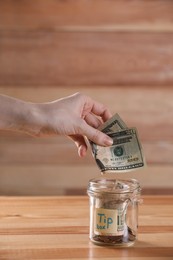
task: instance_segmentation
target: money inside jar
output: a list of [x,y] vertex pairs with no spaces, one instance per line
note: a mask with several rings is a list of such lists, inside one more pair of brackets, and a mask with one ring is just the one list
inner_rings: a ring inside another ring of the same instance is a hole
[[136,239],[138,223],[137,219],[138,215],[138,211],[137,210],[140,192],[140,187],[138,182],[134,179],[125,181],[123,180],[109,179],[99,178],[90,180],[88,188],[88,193],[90,197],[90,238],[94,243],[103,245],[122,246],[128,246],[133,244]]
[[145,163],[144,157],[141,144],[139,140],[138,134],[136,128],[128,128],[118,114],[115,114],[114,116],[102,125],[99,129],[100,130],[110,136],[113,140],[112,146],[108,147],[103,147],[96,144],[92,142],[90,142],[92,148],[92,152],[96,162],[98,166],[102,173],[125,172],[133,170],[139,168],[144,167]]

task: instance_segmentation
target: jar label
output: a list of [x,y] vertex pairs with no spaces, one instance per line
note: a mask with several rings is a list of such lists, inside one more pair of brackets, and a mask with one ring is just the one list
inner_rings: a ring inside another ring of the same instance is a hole
[[123,212],[123,209],[109,209],[101,208],[97,208],[95,209],[94,220],[94,233],[98,235],[105,235],[118,236],[123,235],[124,231],[125,221],[125,216]]

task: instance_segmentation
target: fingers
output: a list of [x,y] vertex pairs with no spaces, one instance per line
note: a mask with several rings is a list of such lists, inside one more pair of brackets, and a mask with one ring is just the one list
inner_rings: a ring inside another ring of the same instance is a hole
[[86,155],[87,149],[87,145],[85,141],[85,138],[83,136],[79,135],[70,135],[69,137],[74,141],[78,149],[78,154],[80,157],[84,157]]
[[88,113],[92,113],[100,117],[101,117],[104,122],[108,120],[112,115],[109,109],[101,103],[96,101],[90,97],[86,95],[84,95],[80,93],[77,93],[73,95],[73,97],[76,101],[76,105],[77,103],[80,104],[83,108],[82,115],[85,117]]
[[96,129],[89,125],[83,120],[83,122],[82,122],[80,127],[79,134],[84,135],[90,140],[97,144],[101,146],[109,146],[113,144],[113,142],[112,138],[111,138],[97,129]]
[[78,153],[79,157],[84,157],[86,154],[87,150],[87,146],[83,145],[80,145],[78,148]]
[[[98,118],[93,116],[90,114],[85,120],[89,122],[91,125],[87,124],[88,123],[83,120],[81,120],[80,128],[78,130],[78,134],[70,135],[69,136],[75,143],[78,149],[78,153],[80,157],[84,157],[86,155],[87,149],[87,145],[84,136],[85,136],[90,140],[99,145],[104,146],[108,146],[112,145],[113,141],[111,138],[97,129],[93,128],[96,127],[98,127],[101,123],[101,122]],[[92,125],[94,126],[92,128],[91,124]]]
[[100,103],[96,101],[92,100],[93,104],[91,111],[94,114],[101,117],[102,118],[104,122],[108,120],[108,119],[112,117],[112,115],[110,111],[107,107]]
[[70,120],[66,120],[65,126],[70,124],[71,121],[72,123],[71,127],[66,127],[66,134],[71,136],[69,137],[74,141],[78,148],[78,152],[81,157],[85,156],[87,149],[87,145],[84,138],[85,135],[88,139],[101,146],[108,146],[112,145],[113,141],[111,138],[97,129],[101,124],[109,119],[112,115],[108,108],[102,104],[94,100],[87,96],[83,95],[79,93],[74,94],[74,95],[63,101],[63,102],[67,101],[65,105],[69,108],[65,110],[71,113],[71,108],[73,108],[73,112],[71,115]]
[[90,113],[86,115],[84,119],[87,123],[88,124],[93,127],[95,128],[99,128],[99,126],[104,122],[102,120],[91,113]]

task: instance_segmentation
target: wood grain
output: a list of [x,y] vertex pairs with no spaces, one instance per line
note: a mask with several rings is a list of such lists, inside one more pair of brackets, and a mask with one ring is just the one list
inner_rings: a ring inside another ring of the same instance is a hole
[[[0,1],[0,93],[9,95],[33,102],[41,102],[48,101],[72,94],[79,91],[87,94],[110,107],[112,113],[118,112],[129,126],[136,126],[143,146],[148,165],[147,171],[133,174],[141,183],[145,189],[162,192],[166,189],[170,191],[173,186],[172,169],[173,161],[172,157],[173,147],[173,104],[172,100],[173,92],[173,1],[169,0],[132,1],[120,0],[114,1],[108,0],[90,1],[80,0],[72,1],[68,0],[64,1],[59,0],[15,1]],[[0,131],[0,194],[36,194],[67,194],[76,190],[85,189],[88,179],[98,175],[98,170],[89,151],[86,159],[80,160],[75,147],[69,140],[61,137],[37,139],[18,133],[4,132]],[[70,172],[72,177],[66,182]],[[68,150],[70,156],[66,156]],[[127,174],[128,178],[133,176]]]
[[136,33],[112,32],[108,33],[104,32],[46,32],[0,32],[0,85],[31,86],[61,85],[62,86],[92,86],[94,85],[107,86],[123,85],[121,86],[134,85],[138,86],[143,85],[155,86],[168,85],[173,85],[173,33]]
[[[76,161],[76,165],[65,164],[61,166],[57,165],[46,165],[43,163],[34,166],[25,164],[0,166],[0,195],[37,195],[35,196],[43,195],[60,195],[69,194],[67,195],[76,194],[86,194],[87,185],[89,180],[94,178],[101,177],[100,171],[98,169],[95,163],[93,161],[93,165],[79,165]],[[172,179],[173,167],[171,166],[166,166],[156,165],[154,166],[149,166],[143,170],[139,170],[121,175],[117,175],[113,174],[108,176],[109,177],[127,179],[135,178],[139,181],[141,186],[145,194],[145,190],[150,188],[151,192],[157,191],[157,193],[162,194],[162,189],[168,189],[171,195],[173,192],[173,177]]]
[[[138,130],[146,158],[148,164],[171,165],[173,164],[172,152],[173,150],[173,121],[169,119],[173,117],[173,104],[172,100],[173,92],[172,88],[161,87],[156,89],[143,87],[139,88],[126,87],[125,89],[120,87],[112,88],[113,87],[101,88],[98,95],[98,87],[93,87],[92,89],[80,88],[81,92],[85,93],[103,103],[107,104],[110,108],[113,114],[118,112],[127,124],[129,126],[135,126]],[[68,164],[73,165],[77,164],[81,165],[92,164],[93,160],[90,151],[85,160],[79,160],[76,148],[70,140],[64,137],[35,138],[17,133],[5,132],[0,132],[0,162],[2,165],[11,164],[49,164],[55,164],[59,165]],[[1,86],[0,91],[3,93],[34,102],[42,102],[47,101],[74,93],[78,90],[76,87],[68,89],[44,88],[39,89],[31,88],[27,89],[15,88],[2,88]],[[67,150],[70,156],[65,156]]]
[[[76,146],[71,142],[63,138],[59,138],[53,143],[47,143],[49,138],[45,143],[43,139],[42,142],[38,142],[35,140],[28,139],[28,141],[22,142],[23,138],[18,142],[13,143],[9,140],[3,141],[3,137],[1,135],[0,140],[1,145],[0,148],[0,155],[1,153],[0,162],[1,165],[18,164],[28,164],[37,165],[42,163],[45,165],[64,165],[62,164],[76,165],[76,163],[79,165],[89,165],[93,164],[93,159],[90,147],[87,149],[89,150],[88,155],[85,159],[79,159]],[[160,142],[159,141],[154,143],[144,143],[143,148],[145,152],[145,156],[148,164],[173,165],[172,150],[173,152],[173,143],[169,143],[164,141]],[[60,144],[57,140],[61,139]],[[67,154],[67,150],[69,156],[64,156]]]
[[[172,101],[173,91],[172,87],[159,87],[155,88],[141,87],[105,87],[96,86],[91,88],[83,87],[70,87],[66,88],[47,87],[37,88],[31,87],[27,88],[15,87],[0,87],[0,92],[12,96],[33,102],[45,102],[69,95],[80,90],[90,96],[99,101],[108,105],[113,113],[118,112],[127,124],[129,126],[136,126],[141,140],[148,167],[144,171],[134,172],[125,176],[128,178],[135,178],[139,180],[144,191],[148,189],[150,193],[156,192],[162,194],[166,188],[170,194],[173,186],[173,180],[172,176],[173,170],[173,161],[172,157],[173,145],[173,121],[170,119],[173,118],[173,103]],[[0,194],[37,195],[78,194],[83,193],[86,188],[89,179],[93,178],[100,175],[99,171],[92,157],[90,148],[86,157],[81,160],[78,156],[76,147],[70,140],[64,137],[35,138],[20,133],[4,132],[0,131]],[[67,176],[70,178],[67,182]],[[67,150],[69,155],[67,157]]]
[[150,85],[148,86],[168,85],[172,86],[173,82],[173,49],[172,45],[173,39],[173,21],[172,16],[173,8],[173,4],[171,0],[145,1],[109,1],[86,1],[76,0],[75,4],[70,1],[57,1],[53,0],[49,1],[26,1],[22,2],[8,0],[0,3],[0,85],[31,86],[44,86],[49,85],[64,86],[75,85],[73,86],[113,85]]
[[173,4],[171,0],[160,0],[140,1],[134,0],[130,1],[120,0],[116,1],[106,0],[99,0],[99,5],[97,0],[92,1],[76,0],[74,2],[67,0],[68,1],[53,0],[45,1],[47,0],[27,1],[15,1],[10,0],[6,1],[1,1],[0,6],[0,30],[54,30],[52,31],[61,30],[90,30],[94,29],[99,30],[126,30],[163,31],[173,31],[173,21],[172,16],[173,8]]
[[117,260],[129,257],[135,259],[147,260],[148,259],[170,260],[173,255],[172,245],[173,241],[172,228],[173,230],[172,222],[173,212],[172,210],[173,196],[148,196],[143,197],[144,203],[139,206],[139,227],[138,242],[131,248],[114,249],[106,247],[99,247],[89,242],[88,234],[89,232],[89,204],[87,196],[71,197],[73,196],[63,197],[59,197],[1,197],[0,204],[1,211],[0,218],[0,241],[1,245],[0,250],[0,259],[8,260],[33,259],[79,259],[83,260],[90,259],[96,260],[101,259]]

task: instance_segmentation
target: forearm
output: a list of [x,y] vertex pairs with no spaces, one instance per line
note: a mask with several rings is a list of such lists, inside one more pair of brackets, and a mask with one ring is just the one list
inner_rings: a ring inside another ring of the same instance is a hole
[[76,94],[50,102],[44,103],[32,103],[2,95],[0,95],[0,130],[6,130],[21,131],[35,136],[60,135],[70,136],[71,138],[76,144],[78,148],[80,156],[84,156],[86,152],[87,148],[85,137],[99,145],[107,146],[112,144],[112,139],[97,129],[104,121],[111,117],[111,114],[107,108],[101,104],[91,99],[90,97],[76,93]]
[[0,129],[3,130],[7,130],[20,131],[35,135],[39,134],[39,130],[38,126],[37,117],[38,112],[37,111],[37,106],[33,103],[26,102],[21,100],[9,97],[4,95],[0,95],[0,112],[1,110],[0,117]]

